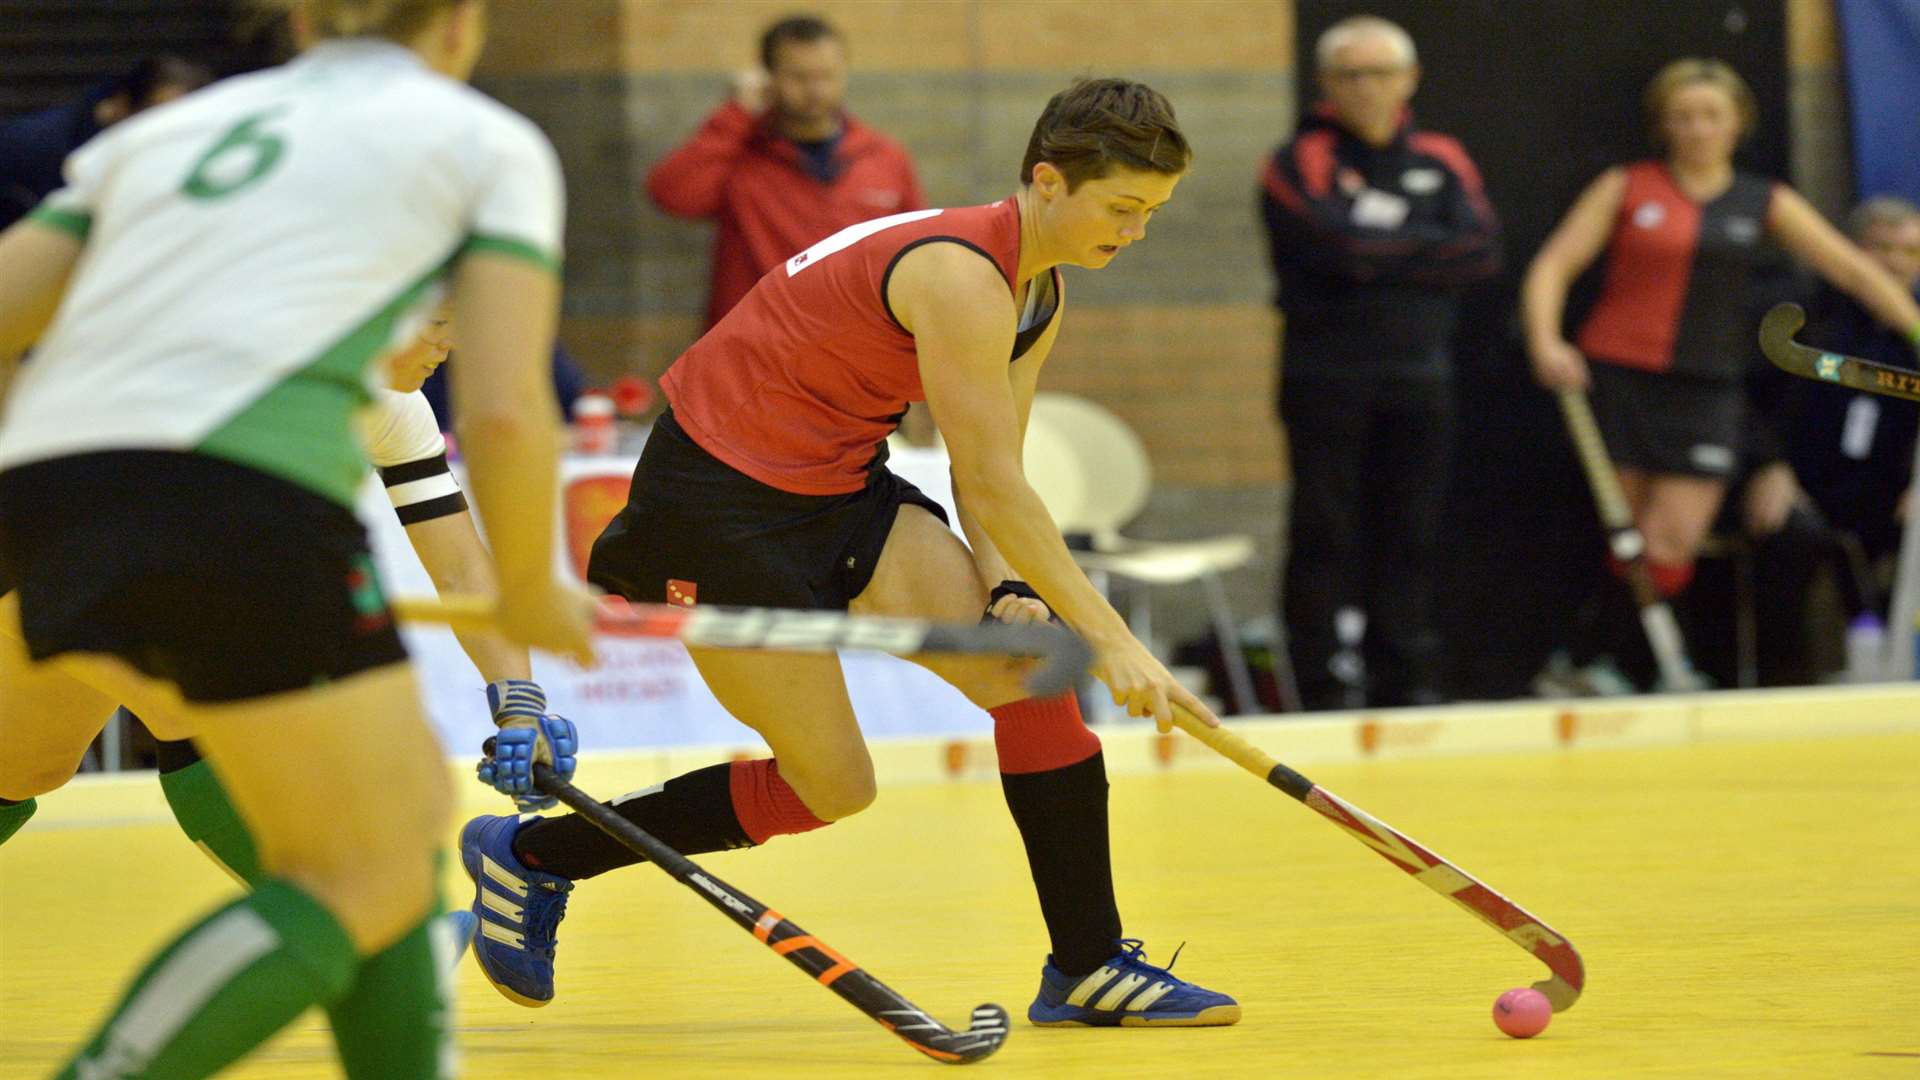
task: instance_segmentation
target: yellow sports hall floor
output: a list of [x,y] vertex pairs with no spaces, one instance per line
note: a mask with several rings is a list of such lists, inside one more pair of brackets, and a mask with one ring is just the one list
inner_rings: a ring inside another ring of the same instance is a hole
[[[1017,1021],[1007,1046],[976,1069],[1002,1077],[1865,1077],[1920,1078],[1920,735],[1397,761],[1309,769],[1317,781],[1441,853],[1569,934],[1589,964],[1587,995],[1534,1041],[1507,1040],[1488,1019],[1495,995],[1541,976],[1537,962],[1300,806],[1238,771],[1116,777],[1112,800],[1118,883],[1128,927],[1162,961],[1185,940],[1177,972],[1239,996],[1246,1016],[1237,1028],[1202,1030],[1041,1030]],[[467,961],[458,978],[464,1075],[509,1078],[933,1076],[939,1071],[653,869],[639,866],[582,884],[561,933],[558,1002],[534,1012],[500,999]],[[823,832],[703,860],[717,873],[781,910],[951,1025],[989,999],[1023,1013],[1045,945],[1016,837],[993,782],[957,782],[886,789],[872,811]],[[141,958],[167,934],[232,887],[167,824],[28,828],[0,854],[0,1076],[44,1077],[97,1018]],[[311,1013],[231,1076],[264,1078],[333,1077],[325,1030]]]

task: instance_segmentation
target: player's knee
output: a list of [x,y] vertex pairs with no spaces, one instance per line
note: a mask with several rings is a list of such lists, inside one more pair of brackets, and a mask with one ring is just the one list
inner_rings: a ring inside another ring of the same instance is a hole
[[74,777],[92,739],[92,732],[79,733],[72,739],[21,740],[7,752],[0,754],[0,798],[18,802],[57,790]]
[[0,799],[18,802],[57,790],[71,779],[77,771],[78,761],[65,762],[44,760],[19,760],[10,755],[0,756]]
[[795,793],[815,817],[824,822],[831,822],[852,816],[871,806],[877,796],[877,787],[870,762],[863,767],[849,767],[835,770],[829,775],[818,775],[801,778],[792,784]]

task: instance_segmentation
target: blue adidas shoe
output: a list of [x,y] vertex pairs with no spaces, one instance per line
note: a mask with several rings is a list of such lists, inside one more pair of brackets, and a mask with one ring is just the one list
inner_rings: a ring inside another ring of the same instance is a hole
[[1141,940],[1121,939],[1119,953],[1091,974],[1079,978],[1064,974],[1053,965],[1051,956],[1043,967],[1040,991],[1027,1013],[1029,1021],[1038,1026],[1222,1026],[1237,1023],[1242,1013],[1235,999],[1172,976],[1170,970],[1146,963]]
[[512,841],[522,824],[518,816],[478,816],[462,829],[460,844],[463,866],[477,889],[470,913],[478,920],[478,932],[473,941],[474,954],[486,978],[504,997],[526,1007],[542,1007],[554,997],[555,935],[573,885],[571,880],[527,868],[512,855]]

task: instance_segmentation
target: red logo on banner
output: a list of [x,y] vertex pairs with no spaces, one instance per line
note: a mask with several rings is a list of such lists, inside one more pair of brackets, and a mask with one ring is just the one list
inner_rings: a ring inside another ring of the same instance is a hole
[[629,483],[628,477],[622,474],[606,474],[579,478],[567,484],[562,501],[569,555],[574,571],[584,580],[593,542],[625,504]]
[[697,583],[675,579],[669,579],[667,583],[666,597],[668,604],[676,606],[694,606],[697,600]]

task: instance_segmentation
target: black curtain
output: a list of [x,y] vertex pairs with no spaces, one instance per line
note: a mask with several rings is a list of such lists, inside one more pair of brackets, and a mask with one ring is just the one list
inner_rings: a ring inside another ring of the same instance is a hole
[[[1448,690],[1458,698],[1519,696],[1570,623],[1574,608],[1600,570],[1604,547],[1593,505],[1552,398],[1532,383],[1514,316],[1518,282],[1529,260],[1579,192],[1607,166],[1652,155],[1641,99],[1646,82],[1664,63],[1682,56],[1714,56],[1735,66],[1757,94],[1761,126],[1740,154],[1742,167],[1785,179],[1788,160],[1785,0],[1621,0],[1603,5],[1517,2],[1513,0],[1296,0],[1300,101],[1315,101],[1313,45],[1321,32],[1340,18],[1368,12],[1405,26],[1416,42],[1425,77],[1412,105],[1419,126],[1458,137],[1484,173],[1490,196],[1503,220],[1507,268],[1502,278],[1470,293],[1456,347],[1459,432],[1447,515],[1446,550],[1438,614],[1447,649]],[[1569,308],[1578,319],[1597,273],[1590,273]]]

